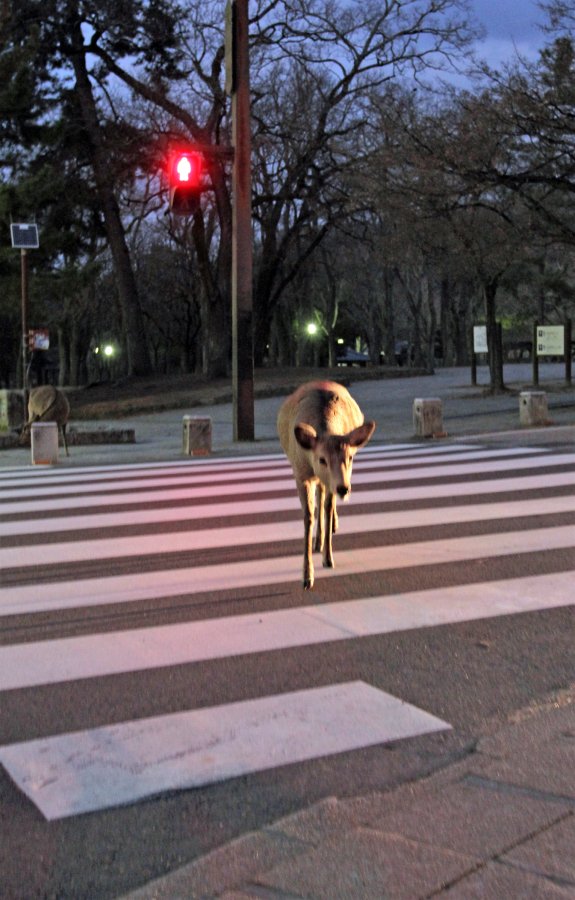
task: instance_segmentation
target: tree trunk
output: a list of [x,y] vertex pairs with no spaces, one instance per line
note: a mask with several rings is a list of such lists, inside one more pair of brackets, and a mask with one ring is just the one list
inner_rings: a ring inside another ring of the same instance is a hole
[[109,163],[103,143],[96,105],[86,65],[83,38],[78,20],[71,22],[71,48],[70,57],[76,79],[75,88],[79,101],[83,122],[88,136],[95,181],[114,264],[117,280],[127,358],[127,370],[129,375],[148,375],[152,370],[145,334],[144,322],[140,305],[135,277],[132,267],[119,208],[111,181]]
[[382,321],[385,342],[384,349],[384,360],[386,365],[395,366],[397,363],[395,353],[395,319],[394,296],[394,278],[393,271],[388,267],[384,267],[383,292]]
[[[229,278],[223,280],[228,289],[224,294],[215,279],[209,256],[202,211],[199,209],[194,215],[192,233],[202,284],[201,316],[202,328],[202,374],[209,378],[225,377],[230,375],[231,369],[231,292],[229,288]],[[222,232],[222,242],[224,237]]]
[[69,369],[69,349],[68,336],[64,328],[60,325],[58,328],[58,359],[59,363],[58,380],[58,385],[61,387],[69,383],[70,374]]
[[504,383],[502,351],[499,325],[496,319],[496,296],[499,279],[495,278],[484,284],[485,309],[490,379],[491,392],[500,393],[506,390]]
[[383,331],[381,323],[381,317],[380,310],[376,303],[372,303],[369,316],[369,351],[370,361],[372,365],[379,365],[381,361],[381,353],[383,345]]

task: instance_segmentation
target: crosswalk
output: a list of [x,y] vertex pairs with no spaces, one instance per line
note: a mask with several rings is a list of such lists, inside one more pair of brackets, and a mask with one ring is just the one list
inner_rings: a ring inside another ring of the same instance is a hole
[[293,685],[287,673],[279,691],[267,692],[265,680],[223,693],[215,705],[194,701],[135,719],[121,701],[108,722],[97,701],[103,680],[157,671],[169,687],[170,675],[185,666],[193,684],[194,667],[261,655],[262,662],[299,648],[334,646],[390,633],[568,606],[575,596],[575,453],[535,447],[489,447],[465,444],[423,446],[372,444],[356,457],[351,503],[340,506],[340,529],[334,543],[336,569],[318,570],[315,590],[309,595],[300,588],[304,527],[290,470],[284,456],[272,455],[160,464],[60,469],[22,468],[0,472],[0,702],[19,691],[23,710],[39,689],[48,700],[58,687],[78,684],[94,694],[94,717],[82,729],[63,729],[56,712],[35,723],[32,713],[6,735],[0,714],[0,763],[24,795],[50,820],[117,807],[170,791],[180,791],[254,772],[450,728],[451,724],[358,678],[325,684]]

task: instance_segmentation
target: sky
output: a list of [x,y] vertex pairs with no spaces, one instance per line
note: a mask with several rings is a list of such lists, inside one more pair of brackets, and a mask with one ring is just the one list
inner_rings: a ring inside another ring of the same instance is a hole
[[539,8],[536,0],[471,0],[470,4],[475,16],[485,28],[487,33],[485,39],[478,45],[477,49],[490,65],[494,67],[505,61],[511,61],[517,51],[528,58],[536,59],[539,51],[545,44],[546,36],[537,26],[545,22],[545,15]]

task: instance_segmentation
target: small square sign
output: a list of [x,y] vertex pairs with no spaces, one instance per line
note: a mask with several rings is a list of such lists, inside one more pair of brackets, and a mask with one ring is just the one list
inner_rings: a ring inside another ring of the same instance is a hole
[[28,333],[28,342],[30,350],[48,350],[50,346],[49,333],[48,329],[30,329]]
[[565,351],[564,326],[561,325],[557,326],[537,326],[537,356],[563,356]]
[[10,226],[11,231],[12,247],[16,249],[34,249],[39,247],[38,226],[34,223],[12,223]]

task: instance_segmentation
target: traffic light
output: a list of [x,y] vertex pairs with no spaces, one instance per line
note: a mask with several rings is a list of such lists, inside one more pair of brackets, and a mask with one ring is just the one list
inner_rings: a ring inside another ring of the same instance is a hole
[[169,172],[170,194],[169,208],[175,215],[193,215],[199,207],[201,190],[202,162],[202,154],[196,151],[182,151],[171,154],[169,165]]

